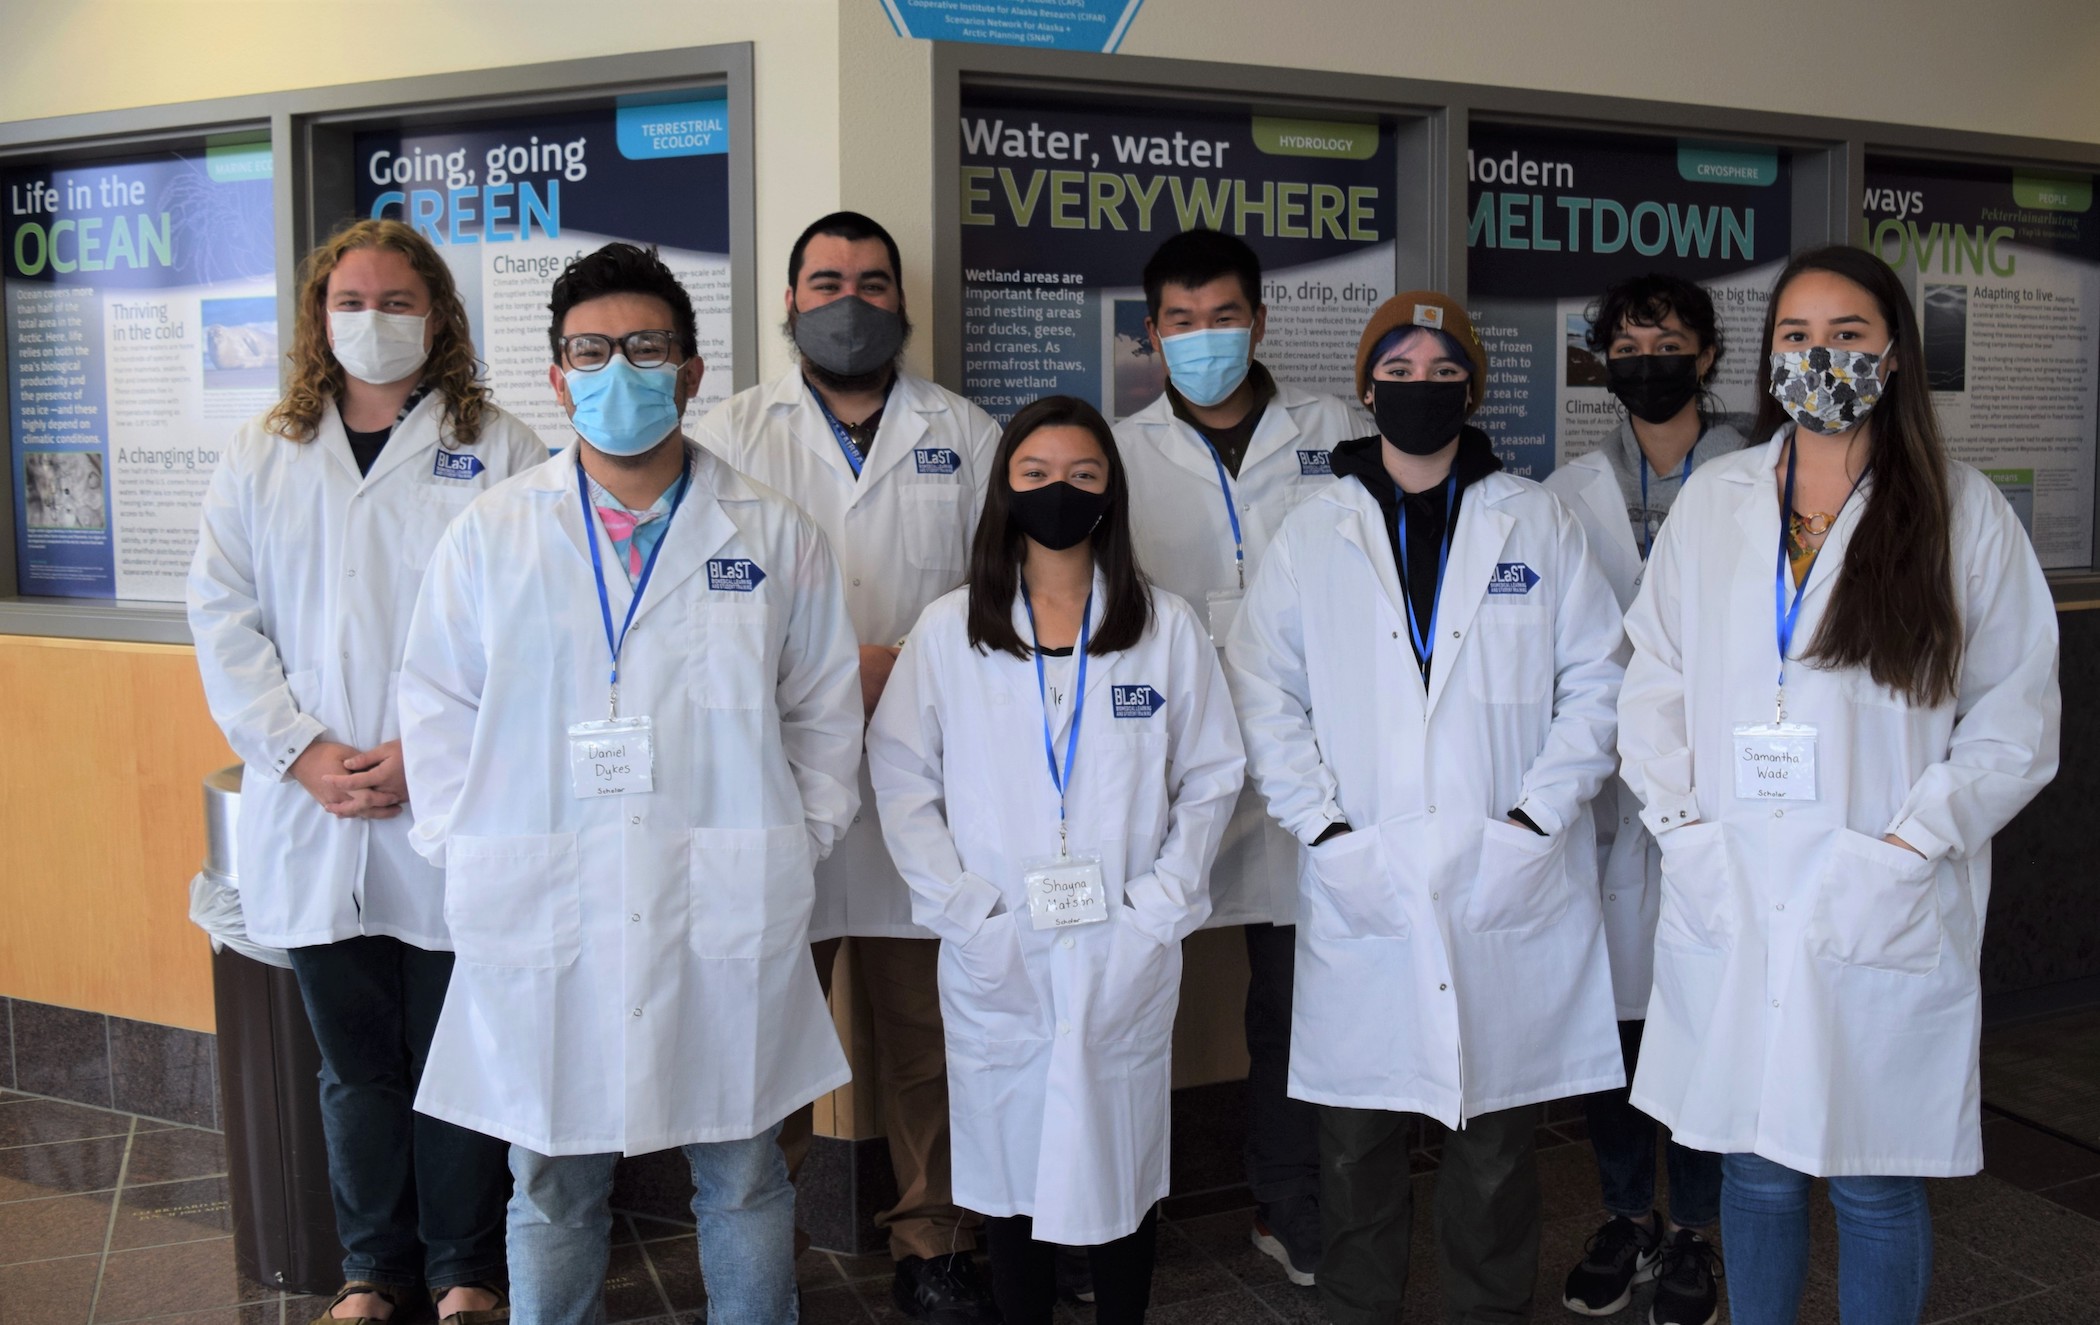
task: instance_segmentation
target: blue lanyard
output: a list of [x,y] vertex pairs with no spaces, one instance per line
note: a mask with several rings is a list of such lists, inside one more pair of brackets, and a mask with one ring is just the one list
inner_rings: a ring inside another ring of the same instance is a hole
[[669,527],[689,487],[690,469],[682,473],[666,522],[666,528],[645,560],[623,622],[616,637],[614,631],[598,542],[598,526],[591,509],[586,479],[580,452],[577,458],[578,490],[605,634],[611,656],[609,717],[617,718],[619,659],[626,636],[645,593],[656,563],[668,538]]
[[[1636,440],[1636,450],[1640,472],[1640,481],[1644,544],[1641,554],[1643,561],[1647,560],[1652,551],[1653,533],[1649,519],[1648,486],[1649,468]],[[1692,471],[1694,454],[1696,450],[1696,440],[1693,448],[1687,452],[1679,478],[1680,490]]]
[[[1782,504],[1775,585],[1775,611],[1778,658],[1777,691],[1775,697],[1775,722],[1784,722],[1784,683],[1785,669],[1805,592],[1822,548],[1816,549],[1793,591],[1790,604],[1787,591],[1790,574],[1790,560],[1787,553],[1788,534],[1792,519],[1797,457],[1796,442],[1791,438],[1787,443],[1788,457]],[[1840,515],[1850,501],[1865,473],[1864,468],[1838,509]]]
[[814,386],[809,386],[810,392],[831,429],[837,442],[856,478],[860,477],[865,457],[845,426],[837,419]]
[[1069,729],[1062,774],[1057,761],[1051,727],[1045,667],[1028,589],[1023,578],[1020,590],[1031,628],[1031,640],[1041,702],[1045,751],[1051,779],[1059,797],[1060,856],[1065,856],[1066,824],[1066,797],[1076,757],[1085,698],[1091,621],[1091,592],[1083,609],[1082,625],[1077,648],[1078,663],[1074,692],[1074,709]]
[[1426,632],[1419,625],[1414,605],[1407,560],[1406,493],[1395,485],[1399,500],[1396,505],[1396,538],[1400,561],[1402,597],[1414,650],[1426,685],[1435,644],[1437,619],[1440,611],[1440,588],[1447,566],[1454,532],[1452,517],[1457,489],[1455,472],[1446,479],[1446,526],[1440,548],[1435,588],[1432,599],[1432,608]]
[[1205,436],[1204,443],[1214,461],[1234,541],[1235,568],[1239,588],[1245,590],[1243,536],[1226,468],[1216,446]]

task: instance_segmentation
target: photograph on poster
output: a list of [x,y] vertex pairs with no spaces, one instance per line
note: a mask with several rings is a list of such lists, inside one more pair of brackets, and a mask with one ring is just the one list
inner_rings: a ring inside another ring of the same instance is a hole
[[277,373],[271,153],[268,144],[251,139],[211,140],[202,146],[76,162],[15,165],[0,173],[9,424],[15,448],[16,593],[179,603],[196,539],[199,509],[224,436],[275,398]]
[[469,124],[361,131],[353,139],[358,214],[407,221],[436,245],[453,272],[497,400],[558,450],[574,436],[549,385],[548,300],[553,283],[570,260],[617,240],[655,247],[692,296],[705,377],[689,409],[694,420],[732,391],[728,104],[719,90],[701,89],[632,99],[595,109],[527,113]]
[[1163,239],[1200,225],[1239,235],[1263,261],[1266,338],[1255,353],[1277,379],[1311,390],[1350,394],[1356,342],[1368,312],[1394,292],[1395,146],[1391,127],[1374,122],[1311,121],[1113,97],[1080,98],[969,88],[964,92],[960,125],[961,252],[964,271],[963,392],[1000,420],[1043,394],[1070,393],[1096,403],[1114,420],[1156,398],[1165,378],[1145,342],[1142,267]]
[[1586,341],[1590,309],[1606,288],[1617,281],[1655,271],[1701,283],[1714,299],[1725,349],[1712,390],[1729,422],[1746,430],[1757,405],[1757,350],[1766,294],[1790,250],[1792,197],[1787,153],[1742,143],[1714,144],[1654,135],[1619,134],[1474,122],[1468,152],[1467,263],[1470,312],[1489,358],[1488,396],[1475,417],[1511,472],[1536,479],[1596,447],[1625,417]]
[[1898,271],[1918,304],[1936,410],[1951,453],[1990,476],[2019,512],[2045,569],[2091,565],[2096,431],[2100,428],[2100,221],[2093,209],[2093,177],[2024,171],[2014,167],[1869,156],[1860,240]]

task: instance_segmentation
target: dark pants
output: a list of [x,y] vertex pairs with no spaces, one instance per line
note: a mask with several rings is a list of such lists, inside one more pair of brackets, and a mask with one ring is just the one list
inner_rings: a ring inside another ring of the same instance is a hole
[[[1445,1131],[1434,1196],[1447,1320],[1457,1325],[1528,1320],[1539,1253],[1541,1202],[1534,1141],[1542,1110],[1536,1104],[1471,1118],[1463,1129]],[[1322,1164],[1321,1207],[1325,1248],[1317,1280],[1321,1306],[1332,1325],[1397,1325],[1406,1288],[1413,1208],[1409,1156],[1417,1116],[1403,1113],[1322,1106],[1319,1111]]]
[[[1588,1128],[1602,1184],[1603,1204],[1607,1213],[1639,1220],[1653,1212],[1656,1194],[1656,1154],[1659,1123],[1629,1103],[1630,1087],[1592,1094],[1584,1099]],[[1671,1139],[1666,1148],[1671,1222],[1685,1228],[1709,1228],[1719,1219],[1722,1177],[1721,1156],[1684,1147]],[[1626,1075],[1630,1083],[1636,1069],[1645,1022],[1637,1020],[1617,1023]]]
[[452,971],[453,953],[423,950],[391,938],[369,936],[288,950],[322,1057],[320,1098],[339,1239],[345,1250],[344,1278],[403,1290],[505,1280],[505,1206],[510,1194],[508,1144],[415,1112],[412,1106]]
[[[988,1217],[983,1223],[995,1299],[1006,1325],[1050,1325],[1056,1301],[1056,1245],[1033,1240],[1030,1216]],[[1141,1325],[1148,1307],[1155,1257],[1157,1209],[1152,1209],[1133,1233],[1109,1243],[1085,1247],[1095,1295],[1093,1318],[1097,1325]]]
[[1294,971],[1295,927],[1252,923],[1243,927],[1250,974],[1245,1010],[1245,1038],[1250,1061],[1247,1080],[1247,1127],[1244,1154],[1248,1181],[1254,1200],[1265,1205],[1292,1199],[1317,1197],[1320,1190],[1320,1155],[1319,1128],[1315,1106],[1287,1097]]

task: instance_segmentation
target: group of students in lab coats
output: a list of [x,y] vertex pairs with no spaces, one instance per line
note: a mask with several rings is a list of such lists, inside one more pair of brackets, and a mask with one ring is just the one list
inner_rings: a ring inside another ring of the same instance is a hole
[[[896,1306],[912,1320],[1048,1322],[1066,1247],[1083,1247],[1097,1320],[1143,1320],[1169,1166],[1170,1047],[1186,936],[1209,924],[1246,926],[1251,1237],[1341,1325],[1396,1322],[1406,1288],[1415,1118],[1445,1125],[1436,1187],[1443,1290],[1453,1320],[1525,1319],[1540,1254],[1535,1132],[1544,1101],[1586,1096],[1608,1217],[1566,1280],[1568,1308],[1608,1316],[1652,1278],[1657,1325],[1713,1320],[1721,1225],[1737,1322],[1791,1321],[1805,1281],[1809,1177],[1830,1178],[1847,1325],[1916,1320],[1931,1268],[1922,1178],[1979,1169],[1977,968],[1992,835],[2054,774],[2059,710],[2053,605],[2025,533],[1987,479],[1945,456],[1933,419],[1916,318],[1895,274],[1856,249],[1799,254],[1775,283],[1761,347],[1769,395],[1747,449],[1705,392],[1723,347],[1706,295],[1667,276],[1629,279],[1599,301],[1589,335],[1628,418],[1600,449],[1537,483],[1509,474],[1472,418],[1491,383],[1487,354],[1459,303],[1423,290],[1376,308],[1355,355],[1357,409],[1268,375],[1259,264],[1240,240],[1203,230],[1167,239],[1143,275],[1163,396],[1113,429],[1082,400],[1039,399],[998,429],[978,408],[897,366],[907,336],[896,244],[869,218],[843,212],[811,224],[792,252],[785,305],[796,367],[682,429],[703,368],[690,300],[653,253],[616,244],[576,259],[553,286],[549,382],[579,437],[552,459],[475,377],[464,310],[436,252],[398,223],[357,222],[308,259],[287,396],[229,446],[208,497],[189,604],[209,702],[248,769],[240,843],[250,935],[289,948],[324,1057],[322,1101],[346,1279],[332,1318],[386,1320],[426,1288],[447,1325],[601,1320],[615,1159],[683,1147],[713,1321],[796,1320],[794,1188],[809,1102],[849,1080],[824,997],[845,935],[873,1004],[900,1200],[889,1212]],[[1654,1209],[1657,1121],[1671,1130],[1669,1218]]]

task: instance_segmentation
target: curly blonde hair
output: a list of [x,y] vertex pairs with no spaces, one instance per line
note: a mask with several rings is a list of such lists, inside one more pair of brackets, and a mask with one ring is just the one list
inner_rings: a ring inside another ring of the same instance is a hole
[[450,271],[434,246],[409,226],[391,219],[366,219],[345,226],[312,251],[302,263],[289,388],[267,417],[266,428],[297,443],[311,441],[329,402],[341,395],[345,374],[330,348],[327,335],[327,299],[330,276],[348,253],[363,249],[382,249],[401,254],[429,289],[434,332],[422,382],[442,394],[444,401],[444,431],[453,445],[473,445],[494,402],[489,389],[480,379],[466,313]]

